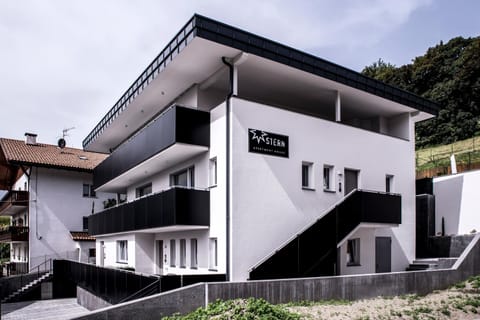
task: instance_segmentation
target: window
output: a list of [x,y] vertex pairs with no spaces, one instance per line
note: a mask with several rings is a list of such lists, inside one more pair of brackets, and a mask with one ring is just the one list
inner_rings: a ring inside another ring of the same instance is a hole
[[393,192],[393,180],[394,176],[392,175],[386,175],[386,192],[389,193]]
[[360,240],[361,239],[358,238],[354,239],[348,240],[347,245],[347,266],[360,266]]
[[175,239],[171,239],[170,242],[170,265],[171,267],[175,267],[176,265],[176,243]]
[[307,162],[302,162],[302,188],[307,189],[313,189],[313,163]]
[[190,167],[190,168],[185,169],[175,173],[170,176],[170,186],[178,186],[194,188],[194,167]]
[[323,186],[325,191],[334,191],[334,184],[335,186],[334,178],[333,173],[334,175],[334,167],[330,165],[324,165],[323,172]]
[[94,190],[93,185],[89,184],[83,184],[83,197],[96,197],[96,194]]
[[217,240],[217,238],[210,238],[209,241],[209,268],[213,270],[216,270],[218,265]]
[[190,249],[191,257],[190,264],[192,269],[196,269],[198,267],[198,263],[197,246],[197,239],[191,239],[190,242]]
[[186,266],[186,240],[184,239],[180,239],[180,266],[181,268],[185,268]]
[[136,198],[138,198],[152,193],[152,183],[149,183],[140,187],[136,188]]
[[96,257],[96,248],[89,248],[89,255],[88,253],[89,258],[93,258]]
[[212,187],[217,185],[217,158],[211,158],[209,164],[210,182],[210,186]]
[[117,241],[117,262],[120,263],[128,263],[128,241],[126,240],[119,240],[121,241]]

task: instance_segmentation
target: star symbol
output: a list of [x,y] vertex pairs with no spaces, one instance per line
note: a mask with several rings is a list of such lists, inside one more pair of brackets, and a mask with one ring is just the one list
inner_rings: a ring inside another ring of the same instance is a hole
[[269,135],[268,134],[262,131],[260,135],[257,135],[257,130],[251,129],[250,131],[253,135],[252,140],[257,140],[257,144],[259,144],[261,140],[262,141],[265,143],[265,137]]

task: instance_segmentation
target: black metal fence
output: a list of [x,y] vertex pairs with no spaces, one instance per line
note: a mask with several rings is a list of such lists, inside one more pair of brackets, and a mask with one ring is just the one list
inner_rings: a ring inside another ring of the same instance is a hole
[[93,294],[112,304],[128,301],[150,295],[171,290],[192,284],[203,282],[218,282],[227,280],[225,274],[183,275],[175,275],[157,276],[140,274],[119,269],[108,268],[67,260],[54,260],[53,266],[54,280],[54,297],[58,298],[60,297],[73,296],[77,285]]
[[[110,303],[115,304],[140,290],[158,280],[159,277],[142,275],[136,273],[118,269],[108,268],[67,260],[54,260],[53,266],[54,280],[55,284],[61,284],[65,287],[56,286],[57,292],[53,294],[57,296],[64,296],[67,291],[73,292],[77,285]],[[67,288],[72,286],[75,288]]]

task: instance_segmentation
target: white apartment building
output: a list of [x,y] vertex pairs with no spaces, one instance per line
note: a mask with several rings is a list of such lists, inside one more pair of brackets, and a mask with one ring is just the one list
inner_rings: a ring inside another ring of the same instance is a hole
[[104,209],[103,202],[108,199],[108,195],[93,192],[92,173],[94,167],[104,159],[107,155],[70,148],[60,148],[54,145],[37,143],[35,134],[27,133],[25,141],[4,138],[0,138],[0,190],[7,190],[0,202],[0,215],[11,216],[11,226],[0,231],[0,241],[10,244],[10,268],[12,273],[24,273],[51,258],[67,258],[85,262],[94,262],[95,254],[95,239],[86,233],[86,216]]
[[89,232],[96,237],[97,265],[132,268],[140,272],[155,274],[226,274],[228,281],[401,271],[415,258],[415,194],[414,123],[434,116],[439,110],[434,103],[311,55],[196,14],[146,69],[84,140],[85,150],[111,154],[94,169],[93,180],[95,192],[116,193],[120,204],[89,217]]

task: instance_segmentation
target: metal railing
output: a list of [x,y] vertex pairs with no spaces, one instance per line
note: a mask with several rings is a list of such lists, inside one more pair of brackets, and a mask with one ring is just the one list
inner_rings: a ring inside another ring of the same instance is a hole
[[28,241],[29,227],[23,226],[8,226],[0,229],[0,241]]
[[161,285],[160,279],[156,281],[138,291],[127,297],[119,301],[118,303],[121,303],[130,301],[149,296],[158,293],[160,293],[160,283]]

